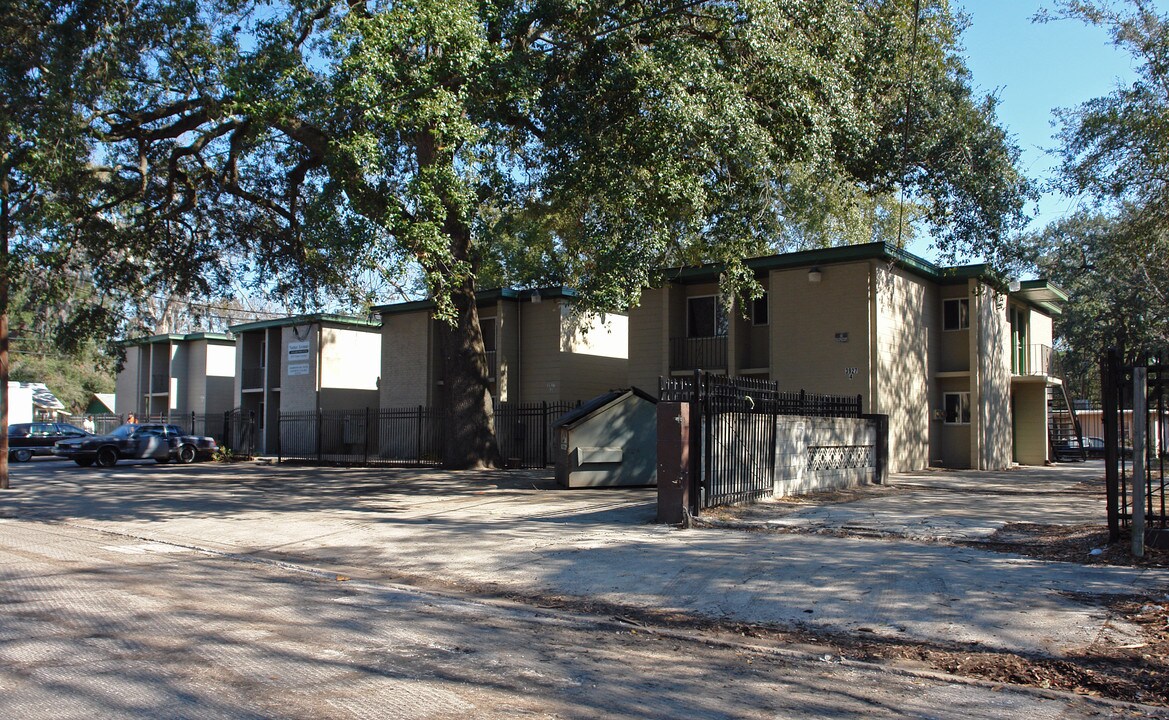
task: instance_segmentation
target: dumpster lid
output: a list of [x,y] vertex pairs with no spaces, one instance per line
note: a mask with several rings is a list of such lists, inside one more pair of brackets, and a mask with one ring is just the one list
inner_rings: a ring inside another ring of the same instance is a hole
[[589,417],[630,396],[635,396],[654,404],[658,402],[652,395],[636,387],[631,387],[627,389],[615,389],[601,395],[587,402],[563,415],[555,421],[554,428],[564,427],[570,429]]

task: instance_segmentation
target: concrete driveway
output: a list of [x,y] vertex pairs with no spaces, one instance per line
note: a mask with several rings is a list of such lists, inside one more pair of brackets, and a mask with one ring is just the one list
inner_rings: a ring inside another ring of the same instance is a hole
[[841,505],[763,506],[754,520],[817,527],[871,527],[884,534],[899,527],[904,538],[836,537],[822,534],[745,532],[734,528],[683,530],[654,524],[655,496],[651,490],[561,490],[546,472],[449,473],[438,471],[201,464],[194,466],[121,465],[107,472],[47,461],[17,466],[12,490],[0,497],[0,516],[46,519],[155,542],[251,557],[260,562],[295,561],[338,572],[458,586],[485,587],[529,595],[565,595],[639,608],[655,608],[722,620],[802,626],[838,632],[865,632],[894,639],[957,646],[975,643],[986,650],[1057,655],[1137,641],[1137,629],[1112,616],[1104,605],[1109,596],[1132,593],[1162,599],[1169,593],[1169,577],[1164,570],[1057,563],[921,541],[949,534],[964,537],[984,535],[1007,522],[1103,522],[1103,501],[1076,491],[1076,484],[1100,470],[1096,465],[1076,465],[997,473],[929,473],[894,477],[894,486]]

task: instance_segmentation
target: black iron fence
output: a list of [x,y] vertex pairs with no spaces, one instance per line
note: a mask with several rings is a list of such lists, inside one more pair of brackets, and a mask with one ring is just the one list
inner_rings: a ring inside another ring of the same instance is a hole
[[[1169,546],[1169,496],[1166,492],[1169,481],[1166,469],[1169,460],[1169,364],[1151,364],[1144,366],[1145,388],[1143,422],[1138,422],[1139,416],[1133,413],[1136,399],[1134,378],[1136,367],[1122,365],[1119,354],[1114,351],[1107,354],[1102,363],[1102,406],[1108,518],[1110,541],[1115,542],[1120,538],[1120,528],[1133,526],[1135,508],[1140,507],[1142,512],[1136,514],[1147,533],[1146,540],[1161,546]],[[1138,463],[1133,450],[1138,447],[1144,449]],[[1145,430],[1139,436],[1134,434],[1134,426]],[[1134,497],[1134,490],[1137,486],[1144,490]],[[1139,466],[1144,475],[1136,473]]]
[[731,377],[697,372],[692,375],[663,378],[659,380],[660,400],[670,402],[691,402],[708,403],[713,412],[737,411],[781,415],[798,415],[816,417],[860,417],[862,408],[862,395],[839,395],[808,393],[803,390],[785,391],[780,389],[778,383],[757,378]]
[[123,416],[114,414],[95,414],[91,416],[85,414],[67,415],[61,416],[60,422],[67,423],[83,429],[87,417],[92,417],[94,424],[93,433],[100,435],[108,434],[124,423]]
[[[287,461],[353,465],[408,466],[438,466],[442,460],[444,417],[441,410],[423,405],[405,408],[283,412],[279,416],[279,460]],[[502,403],[494,408],[496,435],[502,457],[511,467],[538,468],[552,464],[555,459],[553,424],[559,417],[580,403],[558,402],[524,404]]]
[[[698,465],[692,474],[691,512],[696,513],[701,509],[756,501],[774,494],[777,469],[778,416],[800,416],[830,418],[860,418],[862,409],[862,396],[845,396],[780,390],[777,383],[756,378],[729,377],[697,372],[688,376],[659,378],[659,396],[662,402],[685,402],[697,405],[701,426],[701,441],[696,453]],[[809,447],[809,468],[814,471],[876,467],[875,445],[850,446]]]

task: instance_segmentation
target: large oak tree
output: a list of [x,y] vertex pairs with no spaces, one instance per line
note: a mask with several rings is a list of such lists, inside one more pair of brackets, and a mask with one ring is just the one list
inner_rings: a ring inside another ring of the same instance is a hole
[[[614,309],[630,307],[664,264],[724,261],[728,291],[751,291],[742,259],[795,244],[832,242],[851,217],[885,228],[902,225],[899,206],[908,205],[945,251],[997,257],[1003,238],[1020,222],[1027,187],[1015,168],[1017,152],[995,120],[993,99],[977,97],[957,49],[961,23],[942,0],[744,0],[740,1],[426,0],[348,2],[316,0],[142,0],[129,28],[140,54],[124,58],[92,115],[92,136],[104,142],[92,174],[102,181],[96,204],[127,238],[149,239],[169,252],[138,258],[145,278],[247,278],[277,293],[308,298],[344,289],[355,273],[415,269],[443,319],[447,426],[446,464],[455,468],[490,464],[496,459],[483,349],[474,300],[477,278],[486,273],[510,279],[549,277],[578,288],[587,305]],[[880,229],[846,233],[867,239]]]

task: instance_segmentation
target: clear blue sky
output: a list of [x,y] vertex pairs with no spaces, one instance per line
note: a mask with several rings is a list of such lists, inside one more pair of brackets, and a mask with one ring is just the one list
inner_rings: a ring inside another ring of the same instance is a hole
[[[962,38],[974,84],[981,94],[993,93],[1000,98],[999,118],[1022,151],[1021,165],[1024,173],[1039,183],[1049,178],[1056,160],[1047,153],[1057,146],[1052,109],[1073,107],[1089,99],[1109,93],[1119,82],[1130,83],[1135,77],[1130,56],[1111,45],[1107,32],[1070,19],[1038,24],[1030,21],[1039,9],[1052,4],[1038,0],[955,0],[955,9],[964,11],[971,23]],[[1077,210],[1076,200],[1049,191],[1044,193],[1031,228],[1038,228]],[[910,250],[933,255],[919,244]]]

